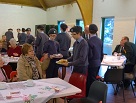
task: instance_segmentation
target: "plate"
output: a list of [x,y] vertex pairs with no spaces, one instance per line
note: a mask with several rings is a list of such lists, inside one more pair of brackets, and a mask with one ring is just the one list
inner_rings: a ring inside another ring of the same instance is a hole
[[52,54],[56,57],[53,58],[62,58],[64,56],[60,54]]
[[58,61],[55,62],[58,64],[63,64]]

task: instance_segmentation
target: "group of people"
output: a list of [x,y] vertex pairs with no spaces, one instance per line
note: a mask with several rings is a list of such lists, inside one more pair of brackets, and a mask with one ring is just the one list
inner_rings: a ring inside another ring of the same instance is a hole
[[[7,53],[10,57],[11,56],[19,57],[19,60],[15,69],[16,71],[17,69],[17,76],[18,80],[22,81],[23,80],[33,79],[35,80],[45,78],[45,74],[47,79],[48,78],[58,77],[58,71],[59,67],[62,67],[62,77],[60,78],[64,79],[66,72],[66,67],[71,66],[73,66],[73,72],[79,73],[83,74],[87,76],[86,91],[86,96],[88,95],[89,89],[92,83],[95,81],[99,71],[103,57],[103,45],[102,41],[98,38],[97,34],[98,28],[95,24],[91,24],[86,26],[84,31],[84,35],[83,37],[82,31],[82,27],[78,26],[75,26],[70,29],[71,35],[76,41],[74,42],[73,47],[73,55],[70,56],[68,51],[70,47],[71,43],[71,38],[67,31],[68,26],[63,23],[60,25],[61,31],[62,32],[58,34],[56,29],[55,28],[51,28],[48,33],[48,35],[44,33],[44,27],[40,25],[36,28],[38,32],[35,39],[30,35],[31,29],[27,27],[27,30],[22,29],[22,33],[18,35],[18,40],[20,45],[22,46],[18,45],[16,41],[13,37],[13,36],[10,29],[9,33],[2,36],[3,39],[0,42],[0,50]],[[127,61],[124,69],[126,73],[127,72],[132,72],[132,70],[136,62],[136,49],[135,44],[134,44],[130,42],[128,37],[123,37],[121,41],[119,46],[118,44],[116,48],[113,52],[113,56],[114,54],[121,55],[125,55],[127,59]],[[61,59],[67,62],[62,62],[61,65],[55,63],[59,60]],[[10,46],[6,48],[4,46],[6,42],[8,44],[9,41],[10,45]],[[28,37],[24,38],[25,31],[27,31]],[[4,79],[1,81],[3,81],[7,80],[5,76],[0,76]],[[56,57],[55,53],[56,54],[60,54],[61,56],[60,58]],[[2,62],[0,62],[0,68],[2,68]],[[40,61],[42,57],[42,62],[40,62]],[[4,72],[2,70],[0,72]],[[8,38],[11,37],[11,39]],[[6,35],[11,35],[9,36]]]
[[[73,26],[70,30],[72,37],[76,40],[73,46],[73,55],[71,56],[70,57],[68,49],[69,50],[71,43],[71,38],[67,31],[68,26],[64,23],[60,25],[61,31],[62,32],[58,34],[56,29],[55,28],[51,28],[48,33],[48,35],[44,33],[44,27],[40,25],[37,28],[38,33],[37,34],[36,39],[34,43],[35,47],[35,52],[33,46],[31,43],[25,43],[22,45],[17,45],[16,41],[13,37],[9,40],[10,46],[7,53],[10,56],[14,56],[19,57],[19,60],[15,69],[17,70],[17,75],[19,80],[36,79],[40,79],[44,77],[43,73],[44,74],[46,74],[46,78],[49,78],[58,77],[58,71],[59,67],[62,67],[62,79],[64,79],[66,71],[66,67],[69,66],[73,66],[73,72],[84,74],[88,76],[87,81],[87,91],[89,91],[89,88],[92,83],[92,82],[96,80],[95,78],[98,74],[101,63],[101,61],[103,57],[103,50],[102,41],[98,38],[96,32],[97,34],[98,29],[96,25],[92,24],[88,27],[90,38],[87,42],[82,36],[82,27],[78,26]],[[60,65],[55,63],[60,59],[62,59],[68,61],[68,62],[63,63]],[[60,54],[63,56],[60,58],[56,58],[57,57],[53,54]],[[38,61],[42,58],[44,58],[42,63]],[[18,34],[18,37],[22,35],[23,33],[22,34]],[[46,64],[46,68],[45,70],[45,66]]]
[[[57,36],[57,30],[53,28],[49,30],[48,35],[44,33],[44,27],[41,25],[37,26],[37,34],[36,39],[34,43],[34,47],[31,43],[27,42],[26,42],[22,45],[20,45],[21,41],[21,39],[19,39],[18,39],[19,43],[18,45],[16,41],[13,37],[13,35],[12,30],[7,31],[10,33],[5,32],[7,33],[1,37],[5,37],[5,40],[0,41],[1,45],[0,49],[1,55],[2,53],[6,53],[9,55],[7,56],[19,57],[19,59],[18,63],[13,63],[9,64],[14,68],[12,71],[17,70],[18,78],[19,80],[36,79],[44,78],[46,73],[46,78],[58,77],[58,71],[59,65],[56,64],[56,60],[58,60],[55,56],[54,54],[56,54],[60,53],[62,56],[62,58],[66,58],[69,56],[69,52],[68,51],[70,47],[71,43],[71,38],[67,32],[66,31],[68,27],[66,24],[61,24],[61,28],[62,32]],[[9,46],[8,46],[7,46],[7,50],[4,49],[4,43],[5,41],[8,45],[9,42]],[[9,36],[7,35],[12,35],[10,40],[8,42],[6,37],[7,36]],[[24,35],[23,30],[25,29],[22,29],[22,33],[20,34],[18,34],[18,38],[22,37],[20,36],[23,35]],[[64,70],[62,77],[62,79],[64,79],[66,72],[66,70]],[[43,58],[43,63],[39,62],[40,59]],[[66,69],[66,67],[61,65],[62,68]],[[38,78],[32,77],[36,75],[37,75]],[[29,31],[31,30],[30,28],[25,31]],[[13,67],[13,64],[17,64],[15,65]],[[19,29],[16,30],[19,32]],[[30,41],[30,39],[27,40]],[[49,38],[48,36],[49,34]]]

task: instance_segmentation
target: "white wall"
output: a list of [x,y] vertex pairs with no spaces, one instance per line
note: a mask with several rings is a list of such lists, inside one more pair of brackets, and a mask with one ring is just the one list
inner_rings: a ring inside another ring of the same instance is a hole
[[71,26],[76,24],[76,19],[82,19],[82,17],[78,6],[77,3],[72,3],[74,4],[70,4],[62,6],[53,7],[48,9],[47,12],[47,24],[55,24],[53,23],[57,24],[57,21],[60,20],[65,20],[65,23],[69,25],[71,25]]
[[[33,36],[35,33],[35,25],[42,24],[46,24],[50,25],[51,24],[56,24],[57,26],[57,21],[60,20],[65,20],[66,23],[71,27],[76,24],[76,19],[82,19],[82,17],[79,9],[77,3],[72,3],[74,4],[68,4],[68,5],[53,7],[46,10],[48,11],[45,11],[39,8],[23,6],[21,9],[21,6],[17,5],[0,4],[0,15],[1,13],[0,22],[0,37],[1,39],[1,35],[6,34],[4,33],[8,30],[7,29],[11,28],[13,29],[14,37],[17,38],[17,34],[16,29],[24,27],[25,28],[29,27],[33,30],[32,31]],[[72,38],[72,45],[74,41]]]
[[17,36],[17,34],[16,29],[18,28],[22,28],[22,27],[26,28],[30,27],[32,30],[32,34],[35,34],[35,25],[40,24],[46,24],[46,12],[43,10],[39,8],[32,7],[28,7],[24,6],[21,8],[21,6],[14,5],[0,4],[0,16],[1,14],[0,19],[0,39],[2,34],[3,35],[7,30],[7,29],[11,28],[15,31],[13,31],[15,39]]
[[98,25],[99,29],[99,35],[100,33],[101,21],[101,17],[107,17],[114,16],[115,18],[114,29],[113,40],[113,44],[112,48],[115,48],[116,45],[120,43],[121,37],[126,36],[128,36],[129,37],[131,42],[133,42],[134,34],[135,25],[136,13],[136,8],[135,3],[136,5],[136,0],[94,0],[93,15],[93,23],[96,23]]

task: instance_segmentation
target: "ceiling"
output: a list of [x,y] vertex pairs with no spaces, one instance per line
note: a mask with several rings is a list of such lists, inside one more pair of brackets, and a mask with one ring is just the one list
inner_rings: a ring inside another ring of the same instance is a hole
[[45,11],[47,8],[63,5],[70,4],[76,1],[77,0],[0,0],[0,3],[7,4],[11,4],[25,6],[30,6],[34,7],[43,8]]

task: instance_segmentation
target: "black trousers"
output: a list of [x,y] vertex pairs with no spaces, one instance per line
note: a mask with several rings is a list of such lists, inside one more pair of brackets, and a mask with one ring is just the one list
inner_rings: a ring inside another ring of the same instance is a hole
[[88,74],[87,78],[86,91],[86,96],[88,96],[89,90],[91,85],[95,80],[96,82],[96,77],[98,74],[100,67],[100,66],[96,67],[88,67]]
[[46,71],[46,78],[51,78],[58,77],[58,71],[59,67],[56,63],[56,59],[51,59],[48,67]]

